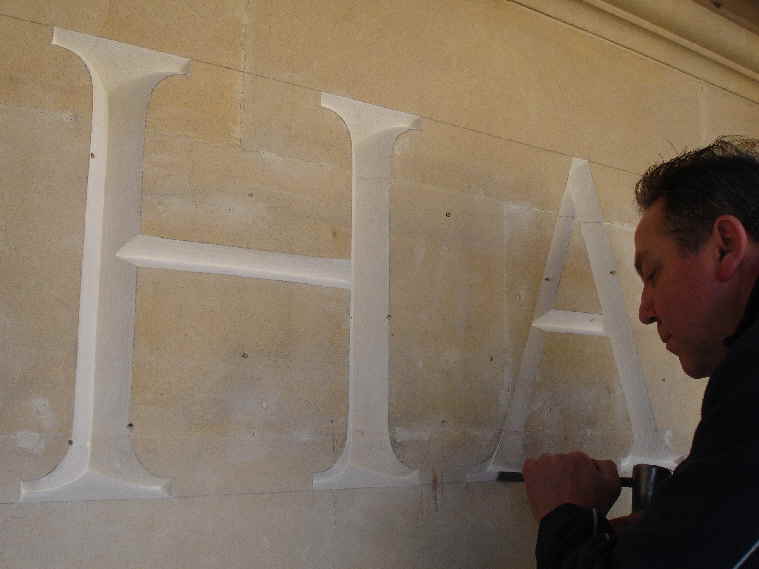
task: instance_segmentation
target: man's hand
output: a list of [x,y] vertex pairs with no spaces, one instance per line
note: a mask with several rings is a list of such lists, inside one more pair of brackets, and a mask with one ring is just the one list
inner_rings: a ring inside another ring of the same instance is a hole
[[522,469],[525,480],[527,494],[535,517],[538,521],[555,508],[566,503],[570,503],[585,507],[595,507],[605,515],[619,496],[621,490],[617,466],[611,461],[597,461],[580,452],[567,454],[554,455],[548,454],[536,459],[526,459]]

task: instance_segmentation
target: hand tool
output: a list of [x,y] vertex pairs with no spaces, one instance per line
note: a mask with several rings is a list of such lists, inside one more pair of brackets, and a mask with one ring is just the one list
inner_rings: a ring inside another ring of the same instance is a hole
[[[672,472],[666,468],[654,465],[644,464],[634,465],[632,477],[620,477],[620,486],[632,488],[632,512],[638,512],[649,506],[652,500],[654,495],[661,485],[671,477]],[[504,482],[524,482],[524,478],[522,472],[508,471],[502,471],[498,473],[497,480]]]

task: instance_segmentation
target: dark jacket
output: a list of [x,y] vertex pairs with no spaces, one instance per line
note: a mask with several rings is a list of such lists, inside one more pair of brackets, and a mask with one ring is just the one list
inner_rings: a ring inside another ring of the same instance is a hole
[[616,534],[603,517],[595,520],[592,510],[569,504],[556,508],[541,520],[536,551],[538,569],[633,568],[647,569],[664,568],[759,569],[759,283],[754,290],[743,320],[735,334],[727,340],[729,352],[710,378],[703,400],[701,419],[696,431],[690,453],[675,471],[673,476],[659,491],[637,524]]

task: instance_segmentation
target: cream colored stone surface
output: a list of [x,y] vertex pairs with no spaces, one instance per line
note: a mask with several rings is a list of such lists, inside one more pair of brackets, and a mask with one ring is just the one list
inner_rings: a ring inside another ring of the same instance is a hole
[[83,569],[87,566],[83,563],[89,543],[86,538],[87,514],[88,506],[87,502],[38,505],[0,504],[0,563],[7,567],[22,569],[58,568],[63,569]]
[[757,138],[759,134],[759,102],[754,102],[709,85],[704,85],[701,96],[702,114],[702,142],[706,144],[711,142],[714,138],[724,135],[739,135]]
[[0,137],[0,293],[0,375],[3,395],[0,399],[0,434],[3,467],[0,473],[0,500],[16,500],[20,478],[38,478],[52,469],[65,452],[71,426],[78,310],[79,281],[89,129],[82,116],[69,112],[0,104],[0,123],[7,135]]
[[526,427],[528,456],[548,452],[570,452],[576,448],[592,456],[607,457],[616,460],[626,455],[632,439],[624,400],[618,380],[618,375],[608,338],[563,334],[547,334],[545,340],[544,355],[536,381],[534,397],[530,407],[531,414]]
[[390,423],[405,442],[400,458],[410,465],[428,470],[447,470],[483,460],[481,442],[489,440],[498,426],[498,398],[501,390],[504,365],[505,324],[502,317],[505,298],[504,284],[507,261],[503,251],[503,216],[501,203],[486,197],[398,183],[391,193],[391,396]]
[[102,35],[102,28],[108,14],[109,0],[1,0],[0,5],[0,14],[43,24],[53,25],[95,35]]
[[[257,73],[483,131],[636,172],[660,155],[672,155],[674,149],[699,141],[697,81],[600,39],[554,22],[543,16],[511,4],[454,3],[441,10],[433,1],[409,4],[398,1],[359,6],[343,0],[318,6],[308,0],[262,1],[252,6],[251,64]],[[350,60],[336,54],[351,53]]]
[[143,233],[176,239],[237,246],[278,252],[347,259],[350,255],[350,172],[336,168],[329,163],[313,162],[278,155],[265,150],[247,151],[234,144],[211,144],[183,137],[152,132],[146,141],[143,201]]
[[[144,427],[150,428],[160,421],[160,412],[151,409],[137,412],[141,423],[135,423],[133,442],[141,461],[150,472],[173,478],[173,494],[182,497],[205,495],[233,494],[251,492],[261,493],[311,490],[314,472],[326,470],[337,460],[345,440],[345,421],[342,417],[329,421],[321,430],[295,424],[288,430],[255,426],[225,435],[212,433],[178,432],[173,425],[167,425],[166,433],[160,432],[142,436],[141,431]],[[252,415],[267,413],[260,405],[252,411]]]
[[212,143],[240,143],[240,96],[243,78],[241,72],[195,61],[191,63],[190,77],[173,77],[162,81],[153,92],[148,109],[147,124],[148,132],[152,131],[188,137]]
[[562,274],[555,305],[555,309],[591,313],[601,313],[602,311],[594,281],[586,244],[582,235],[579,221],[574,221],[573,230],[567,256]]
[[[629,49],[643,57],[651,59],[710,84],[719,85],[732,92],[759,102],[759,84],[748,76],[665,37],[656,32],[652,32],[624,18],[613,15],[611,11],[599,9],[588,1],[576,2],[568,2],[553,0],[520,0],[519,4],[523,9],[536,11],[569,25]],[[687,26],[689,18],[684,16],[676,25]],[[692,2],[686,2],[694,5],[696,10],[702,10]],[[723,32],[721,39],[729,41]],[[625,0],[620,0],[620,5],[624,6]],[[654,0],[648,4],[655,4]],[[750,53],[750,44],[747,51]]]
[[[80,568],[97,567],[163,569],[224,566],[231,569],[255,566],[277,568],[307,567],[331,569],[410,567],[530,567],[524,545],[534,540],[536,526],[531,521],[512,528],[512,520],[527,517],[527,507],[522,485],[471,484],[401,489],[376,489],[333,492],[292,492],[263,495],[210,496],[156,501],[114,501],[61,504],[0,506],[2,559],[14,567],[32,568],[49,567]],[[21,550],[17,547],[26,535],[34,535],[40,546]]]
[[[351,161],[348,131],[336,115],[320,107],[320,90],[422,115],[421,130],[400,137],[394,149],[391,213],[391,439],[401,461],[430,475],[434,484],[402,489],[311,490],[313,473],[331,467],[345,445],[349,291],[275,282],[154,270],[139,270],[131,436],[137,454],[149,471],[174,480],[174,500],[0,506],[0,566],[16,569],[123,569],[225,567],[422,568],[531,567],[535,529],[521,485],[459,483],[494,450],[521,359],[572,155],[589,158],[657,419],[679,454],[688,451],[704,385],[685,377],[652,328],[635,322],[641,285],[632,268],[632,232],[638,217],[631,192],[638,174],[651,163],[726,133],[757,134],[757,104],[729,92],[739,90],[733,72],[711,73],[711,84],[512,2],[310,2],[306,0],[107,2],[99,0],[0,0],[0,390],[0,503],[18,500],[18,481],[49,473],[66,451],[72,413],[81,248],[88,154],[91,91],[88,72],[76,56],[49,44],[53,24],[193,58],[191,77],[167,79],[156,88],[147,115],[143,185],[143,233],[163,237],[325,257],[349,258],[351,237]],[[608,339],[550,334],[530,414],[527,445],[531,453],[581,448],[590,454],[619,458],[630,443],[629,423]],[[575,234],[556,308],[595,311],[598,305],[583,240]],[[615,25],[620,37],[676,52],[625,24]],[[572,17],[588,7],[550,0]],[[597,15],[594,26],[611,26],[608,15]],[[627,513],[629,496],[616,509]]]
[[[246,75],[244,83],[241,144],[245,150],[275,155],[287,160],[283,164],[290,164],[292,160],[302,161],[306,164],[327,165],[343,170],[351,170],[351,144],[348,129],[339,116],[332,111],[321,106],[321,96],[320,91],[252,75]],[[343,201],[350,199],[350,183],[346,188],[339,188],[343,193],[338,197]]]
[[0,467],[0,503],[18,502],[20,490],[19,480],[33,480],[43,476],[55,468],[62,459],[68,448],[69,433],[51,428],[50,423],[55,421],[53,410],[46,406],[50,401],[38,398],[23,406],[23,410],[36,419],[36,425],[0,435],[0,455],[4,458]]
[[179,55],[225,67],[240,70],[244,61],[243,40],[247,27],[245,8],[248,0],[154,0],[150,2],[135,0],[120,0],[116,2],[105,0],[1,0],[0,5],[0,14],[39,23],[66,28],[119,41]]
[[51,28],[0,15],[0,36],[3,40],[0,44],[0,103],[20,107],[52,111],[77,122],[89,137],[89,116],[91,105],[91,91],[89,74],[81,60],[71,52],[49,44],[52,38]]
[[178,55],[213,64],[240,70],[243,58],[242,49],[243,34],[246,28],[246,17],[244,9],[248,0],[155,0],[148,2],[137,0],[120,0],[109,3],[108,16],[103,28],[103,35],[112,39]]
[[566,156],[502,139],[492,135],[456,127],[431,120],[424,120],[419,131],[400,136],[395,148],[395,176],[404,183],[444,190],[452,194],[461,193],[472,197],[486,198],[548,210],[558,210],[568,172],[570,160]]
[[639,18],[652,25],[703,48],[735,65],[743,68],[756,79],[759,71],[759,59],[756,52],[759,38],[750,30],[714,13],[706,7],[693,2],[681,2],[677,0],[604,0],[606,4],[615,7],[632,16]]
[[[333,565],[342,569],[357,567],[387,568],[399,567],[531,567],[533,562],[523,549],[525,543],[532,547],[536,526],[530,520],[523,485],[489,484],[466,484],[436,485],[405,489],[372,489],[361,491],[350,490],[336,493],[335,508],[337,515],[336,542],[332,544],[337,558]],[[512,524],[513,519],[525,520],[523,524]]]
[[132,416],[137,449],[145,449],[145,465],[176,479],[177,489],[183,493],[309,487],[312,473],[329,467],[344,443],[344,418],[346,414],[347,294],[342,290],[251,279],[141,269],[139,276],[133,411]]
[[[591,171],[596,187],[601,212],[605,222],[615,228],[635,228],[640,216],[634,195],[634,189],[640,175],[631,173],[597,164],[591,164]],[[618,258],[618,262],[631,265],[632,257],[628,258]]]

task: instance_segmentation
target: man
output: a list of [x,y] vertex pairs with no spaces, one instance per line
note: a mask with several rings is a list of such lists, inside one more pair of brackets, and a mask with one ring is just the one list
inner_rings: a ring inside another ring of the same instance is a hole
[[690,452],[641,516],[624,524],[610,524],[604,517],[620,493],[617,469],[613,462],[594,460],[581,453],[546,455],[523,464],[527,495],[540,526],[536,553],[539,569],[600,567],[629,568],[759,568],[759,283],[759,141],[722,137],[706,148],[687,153],[649,169],[636,186],[636,199],[643,214],[635,234],[635,266],[644,284],[638,317],[645,324],[655,324],[666,348],[678,357],[684,372],[694,378],[710,377],[702,405],[701,419]]

